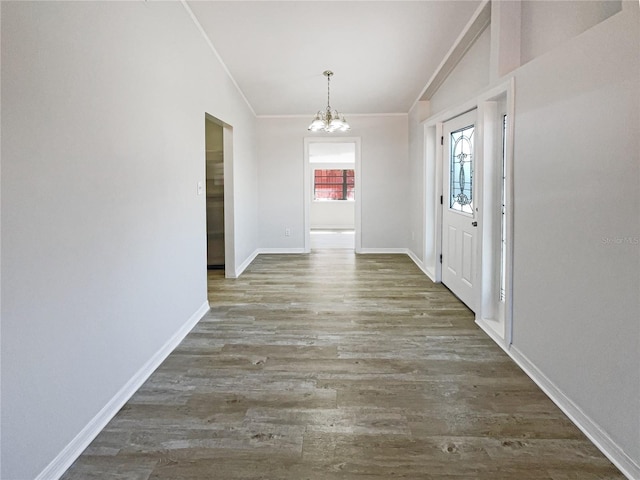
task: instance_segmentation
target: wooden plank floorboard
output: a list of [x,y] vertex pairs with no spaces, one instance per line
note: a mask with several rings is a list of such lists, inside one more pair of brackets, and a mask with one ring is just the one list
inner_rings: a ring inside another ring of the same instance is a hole
[[220,271],[209,271],[210,311],[123,408],[65,474],[63,480],[115,479],[120,480],[351,480],[416,479],[427,480],[593,480],[625,478],[505,354],[474,324],[473,314],[444,287],[428,280],[405,255],[355,255],[351,250],[316,250],[309,255],[260,255],[239,279],[227,280]]

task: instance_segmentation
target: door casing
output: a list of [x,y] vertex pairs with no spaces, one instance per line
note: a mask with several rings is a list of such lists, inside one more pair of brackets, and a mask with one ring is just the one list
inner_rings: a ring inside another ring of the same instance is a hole
[[[479,241],[476,242],[477,270],[479,285],[475,315],[477,324],[504,349],[508,350],[512,342],[513,288],[513,261],[514,189],[513,174],[515,109],[515,80],[510,78],[464,103],[426,119],[422,122],[424,137],[424,169],[423,186],[425,194],[424,217],[423,270],[435,282],[442,282],[442,264],[438,261],[442,250],[442,219],[443,205],[439,202],[443,192],[443,166],[446,160],[441,142],[445,122],[474,109],[479,110],[476,125],[476,200]],[[506,138],[506,273],[505,300],[503,305],[495,305],[496,300],[494,284],[499,239],[485,228],[485,203],[490,200],[485,197],[485,189],[495,189],[495,176],[491,177],[485,173],[485,161],[489,170],[496,168],[495,163],[498,159],[497,155],[489,156],[485,150],[485,134],[485,124],[489,129],[489,122],[497,122],[497,115],[502,111],[508,115]]]
[[361,183],[360,175],[361,163],[361,137],[304,137],[304,159],[303,178],[304,186],[303,190],[304,200],[303,199],[304,211],[303,225],[304,231],[304,252],[309,254],[311,250],[310,221],[310,209],[312,196],[313,186],[312,170],[309,159],[309,145],[312,143],[355,143],[355,252],[360,253],[362,248],[361,245]]

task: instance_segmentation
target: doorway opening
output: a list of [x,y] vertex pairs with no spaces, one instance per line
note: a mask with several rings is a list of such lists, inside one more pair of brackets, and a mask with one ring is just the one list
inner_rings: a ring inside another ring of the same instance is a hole
[[359,139],[337,138],[306,138],[305,146],[305,252],[321,249],[344,249],[355,251],[359,250],[359,181],[358,177],[360,148]]
[[512,78],[454,110],[447,111],[424,122],[425,169],[424,174],[424,190],[433,194],[426,195],[424,209],[424,270],[433,281],[445,283],[475,314],[476,323],[503,348],[508,349],[512,339],[513,238],[513,170],[515,110],[514,105],[514,82]]
[[204,168],[206,184],[205,230],[206,238],[207,268],[212,272],[223,272],[226,278],[237,278],[235,255],[233,169],[233,127],[205,112],[205,161]]
[[[476,314],[476,321],[490,334],[494,334],[504,342],[510,333],[508,320],[510,264],[510,213],[509,148],[510,144],[508,127],[507,94],[503,92],[498,96],[479,103],[478,108],[442,123],[442,188],[443,194],[441,236],[441,281],[464,303]],[[475,139],[476,123],[481,124],[480,136]]]
[[221,270],[225,269],[225,240],[224,195],[224,154],[223,127],[209,117],[205,116],[205,142],[206,194],[206,223],[207,245],[207,269]]

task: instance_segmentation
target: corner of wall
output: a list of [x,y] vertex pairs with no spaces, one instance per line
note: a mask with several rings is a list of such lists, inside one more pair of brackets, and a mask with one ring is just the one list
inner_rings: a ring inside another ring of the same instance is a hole
[[198,308],[183,325],[136,373],[109,401],[74,438],[49,464],[34,480],[47,480],[60,478],[65,472],[97,436],[108,423],[180,343],[194,327],[208,312],[210,307],[207,301]]
[[640,479],[640,466],[589,416],[576,404],[525,355],[516,346],[511,346],[506,352],[513,360],[563,412],[598,448],[622,473],[630,479]]

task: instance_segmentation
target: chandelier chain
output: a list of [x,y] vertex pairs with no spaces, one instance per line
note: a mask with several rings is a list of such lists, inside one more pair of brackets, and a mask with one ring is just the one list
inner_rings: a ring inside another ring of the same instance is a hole
[[331,75],[327,75],[327,111],[329,111],[331,110],[330,105],[330,81]]

